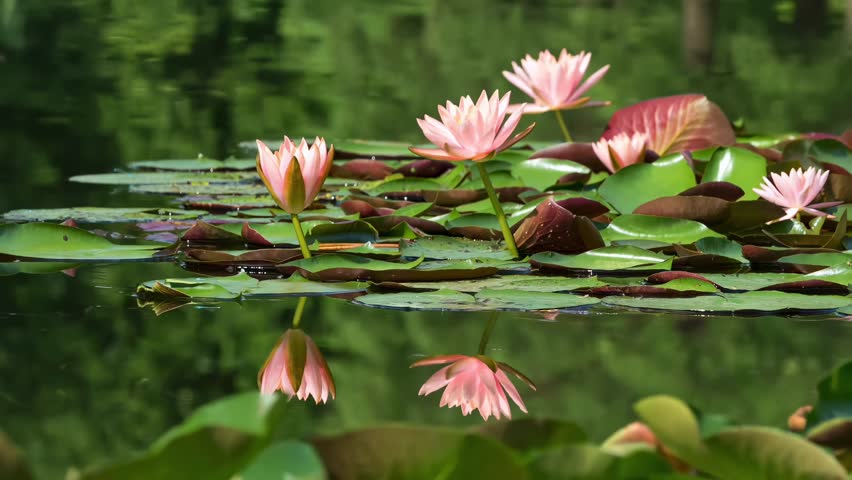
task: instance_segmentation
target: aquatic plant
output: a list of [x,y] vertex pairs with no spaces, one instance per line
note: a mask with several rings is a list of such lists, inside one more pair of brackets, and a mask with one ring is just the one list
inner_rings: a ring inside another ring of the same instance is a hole
[[[581,52],[575,56],[563,49],[557,58],[548,50],[541,51],[537,59],[529,55],[522,59],[520,65],[516,62],[512,62],[513,72],[503,71],[504,77],[534,100],[534,104],[524,107],[524,113],[535,114],[554,111],[567,142],[573,141],[560,110],[609,105],[609,102],[590,101],[590,97],[583,96],[588,90],[602,79],[609,69],[609,65],[600,68],[583,81],[591,59],[591,53]],[[511,105],[510,111],[522,108],[522,105]]]
[[336,393],[335,384],[329,368],[322,354],[312,339],[299,328],[290,328],[283,334],[258,374],[258,382],[261,393],[270,394],[279,391],[289,398],[295,397],[303,401],[312,396],[317,404],[327,402],[329,396],[334,400]]
[[594,151],[598,158],[610,172],[614,173],[619,170],[629,165],[640,163],[644,160],[646,151],[647,139],[647,135],[643,133],[635,133],[631,135],[621,133],[610,139],[602,139],[592,145]]
[[302,252],[305,259],[311,256],[297,215],[308,207],[320,191],[324,182],[330,171],[334,155],[333,144],[327,150],[324,138],[316,137],[310,147],[303,137],[297,147],[286,135],[278,150],[274,154],[261,140],[256,140],[258,152],[257,163],[257,172],[272,196],[280,208],[291,215]]
[[811,204],[820,195],[830,173],[826,170],[818,170],[812,166],[804,171],[800,168],[778,174],[773,172],[768,176],[763,178],[760,188],[753,189],[755,193],[770,202],[785,208],[785,215],[776,219],[768,221],[767,223],[774,223],[795,218],[802,212],[819,217],[829,216],[817,208],[837,205],[840,203]]
[[439,148],[427,149],[416,147],[410,147],[411,151],[421,156],[435,160],[463,161],[470,160],[476,162],[480,175],[498,221],[507,247],[514,257],[518,257],[518,251],[504,213],[487,171],[480,162],[492,159],[498,153],[507,149],[528,135],[534,127],[534,123],[518,134],[512,136],[520,120],[524,106],[520,107],[506,119],[507,110],[509,105],[510,92],[500,98],[498,90],[489,97],[484,89],[475,104],[470,96],[461,97],[457,106],[447,100],[446,107],[438,105],[441,122],[427,115],[417,121],[425,136]]
[[450,364],[440,369],[427,380],[420,389],[419,394],[425,396],[441,389],[445,389],[440,402],[441,407],[459,407],[465,416],[478,409],[484,421],[493,415],[498,420],[502,416],[512,418],[507,396],[526,414],[527,410],[519,393],[505,372],[512,373],[529,384],[531,388],[535,389],[534,385],[518,372],[504,363],[497,362],[484,355],[471,356],[461,355],[441,355],[414,362],[412,367],[446,364]]

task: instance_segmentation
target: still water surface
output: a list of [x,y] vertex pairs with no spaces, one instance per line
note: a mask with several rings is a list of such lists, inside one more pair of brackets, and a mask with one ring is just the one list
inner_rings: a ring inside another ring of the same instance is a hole
[[[5,2],[0,40],[0,103],[5,113],[0,120],[1,209],[71,206],[165,206],[170,199],[128,194],[125,189],[68,184],[69,175],[110,171],[135,160],[230,154],[238,141],[283,133],[421,141],[414,119],[444,100],[484,89],[509,88],[499,73],[513,60],[544,47],[593,51],[592,69],[609,62],[612,71],[592,93],[621,107],[644,98],[693,91],[705,92],[733,118],[744,117],[751,131],[839,131],[852,124],[850,109],[837,100],[852,75],[849,57],[841,54],[848,38],[836,1],[816,30],[791,18],[773,2],[719,2],[710,58],[688,61],[681,43],[683,20],[679,2],[507,2],[468,1],[340,2],[332,1],[116,2]],[[150,279],[191,275],[172,264],[86,265],[72,277],[61,274],[0,276],[0,427],[25,451],[42,478],[58,478],[69,465],[86,466],[141,449],[200,405],[231,393],[256,389],[255,375],[291,318],[296,299],[260,300],[179,309],[161,316],[136,305],[135,285]],[[658,393],[679,395],[705,410],[726,413],[740,421],[782,424],[791,411],[813,397],[815,380],[847,355],[851,324],[826,316],[797,318],[666,315],[604,312],[596,314],[566,313],[551,321],[532,314],[502,313],[490,346],[492,355],[524,372],[538,384],[538,392],[521,391],[532,415],[574,419],[598,439],[633,418],[630,405],[643,396]],[[343,300],[312,298],[302,324],[325,353],[337,381],[338,399],[325,406],[305,406],[305,418],[313,431],[331,432],[388,421],[473,425],[481,420],[437,407],[438,397],[418,398],[417,391],[430,372],[407,366],[424,354],[474,353],[488,314],[395,311],[363,308]],[[596,139],[613,108],[570,114],[569,121],[580,139]],[[559,129],[543,116],[534,140],[556,140]]]

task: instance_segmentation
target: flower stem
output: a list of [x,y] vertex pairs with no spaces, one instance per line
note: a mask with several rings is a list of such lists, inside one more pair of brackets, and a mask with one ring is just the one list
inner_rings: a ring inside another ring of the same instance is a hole
[[574,142],[572,138],[566,124],[561,110],[554,110],[554,112],[560,127],[565,138],[566,142],[570,143]]
[[498,197],[488,175],[487,171],[482,163],[477,163],[482,180],[501,228],[507,248],[514,258],[519,258],[519,253],[505,215],[503,211]]
[[482,334],[479,345],[478,350],[478,355],[485,355],[485,351],[496,323],[498,312],[494,311],[492,314],[486,327]]
[[299,297],[299,298],[293,318],[292,323],[293,328],[298,328],[302,318],[307,300],[307,297]]
[[302,228],[301,223],[298,218],[298,214],[291,214],[291,218],[300,247],[302,254],[304,258],[311,258],[311,254],[306,241]]

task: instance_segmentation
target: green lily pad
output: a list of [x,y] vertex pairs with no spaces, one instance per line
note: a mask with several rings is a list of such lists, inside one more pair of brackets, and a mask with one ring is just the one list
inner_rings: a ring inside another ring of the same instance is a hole
[[662,197],[673,196],[696,185],[695,177],[691,168],[681,154],[662,158],[651,164],[635,164],[620,170],[606,179],[598,190],[599,195],[621,213],[631,213],[639,206],[652,200]]
[[535,292],[560,292],[597,287],[607,285],[596,277],[556,277],[529,275],[505,275],[480,279],[436,282],[411,282],[401,284],[408,287],[420,289],[447,289],[470,293],[488,289],[508,289]]
[[808,265],[815,265],[828,267],[845,263],[852,261],[852,255],[840,252],[835,252],[833,253],[821,253],[799,254],[790,255],[782,257],[778,261],[782,263],[786,263]]
[[46,262],[42,261],[30,262],[14,261],[16,262],[0,262],[0,276],[9,276],[21,273],[26,274],[45,274],[62,272],[71,273],[76,268],[80,266],[80,263],[64,262]]
[[201,183],[165,184],[136,184],[130,185],[129,191],[135,193],[178,195],[251,195],[256,196],[266,194],[268,191],[264,185],[258,184],[218,183]]
[[241,271],[236,275],[228,277],[206,277],[154,280],[142,283],[137,288],[137,294],[141,297],[166,297],[190,300],[227,300],[241,297],[262,296],[288,296],[329,295],[362,291],[367,288],[367,284],[358,282],[345,282],[327,283],[310,281],[296,275],[286,279],[258,280]]
[[424,259],[422,257],[407,263],[400,263],[374,259],[348,254],[337,254],[329,254],[317,255],[311,258],[297,260],[284,264],[285,267],[293,267],[313,273],[320,272],[324,270],[341,269],[354,269],[374,271],[399,270],[406,270],[415,268],[422,263]]
[[578,163],[568,160],[540,158],[521,161],[513,165],[511,171],[512,175],[522,181],[524,185],[532,187],[543,192],[548,187],[554,185],[559,178],[568,174],[574,174],[581,175],[590,174],[591,170],[587,167]]
[[671,257],[632,246],[612,246],[595,249],[576,255],[566,255],[550,252],[544,252],[535,254],[531,257],[531,261],[542,266],[578,270],[590,270],[613,271],[641,268],[655,270],[666,270],[671,268]]
[[193,159],[177,159],[151,160],[131,162],[128,168],[135,169],[148,169],[163,170],[186,171],[203,171],[226,170],[254,170],[256,167],[256,160],[252,158],[240,159],[229,158],[224,160],[219,160],[201,157]]
[[87,262],[94,261],[151,260],[155,250],[162,248],[158,245],[117,245],[104,238],[78,228],[46,223],[27,223],[25,224],[14,224],[0,225],[0,254],[28,258]]
[[186,220],[195,219],[208,213],[203,210],[189,210],[165,208],[138,207],[134,208],[94,207],[72,207],[70,208],[42,209],[22,209],[10,211],[2,215],[3,219],[15,221],[43,222],[50,221],[62,221],[70,218],[79,223],[107,223],[165,221]]
[[765,158],[758,154],[746,149],[734,147],[720,147],[714,153],[703,174],[702,183],[714,181],[724,181],[737,185],[743,190],[744,194],[741,200],[756,200],[759,196],[752,189],[759,187],[763,178],[767,173],[767,163]]
[[377,307],[422,310],[488,311],[493,310],[522,310],[527,311],[571,308],[596,304],[600,302],[597,298],[575,295],[544,292],[534,292],[506,289],[486,289],[472,295],[450,290],[444,289],[430,292],[406,292],[382,294],[370,294],[356,298],[355,303]]
[[605,305],[658,310],[669,310],[699,312],[733,312],[748,311],[771,312],[793,312],[826,311],[844,307],[852,304],[852,298],[848,297],[824,295],[814,296],[773,291],[753,291],[742,293],[727,293],[716,295],[709,295],[690,298],[655,298],[607,297],[602,300]]
[[187,172],[128,172],[126,173],[112,173],[79,175],[71,177],[69,181],[80,183],[110,185],[148,185],[195,184],[234,183],[243,182],[247,180],[260,180],[256,172],[217,172],[209,173]]
[[724,236],[711,230],[701,223],[692,220],[644,215],[621,215],[613,220],[601,234],[606,242],[629,240],[650,240],[660,242],[688,244],[693,243],[703,238],[712,237],[719,237],[724,238]]
[[411,257],[423,257],[431,259],[441,259],[458,260],[472,258],[482,259],[486,258],[502,260],[511,260],[512,256],[500,243],[491,241],[472,240],[463,238],[440,236],[434,236],[400,242],[400,252],[402,256]]

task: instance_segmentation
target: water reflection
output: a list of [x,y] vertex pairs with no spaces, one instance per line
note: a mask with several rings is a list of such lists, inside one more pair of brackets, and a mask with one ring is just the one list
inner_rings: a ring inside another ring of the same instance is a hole
[[445,389],[440,402],[441,407],[446,406],[450,408],[459,407],[465,416],[477,409],[486,422],[492,414],[498,420],[503,416],[511,418],[510,406],[506,395],[526,414],[527,409],[518,391],[505,373],[510,373],[528,385],[531,389],[536,390],[534,383],[522,373],[505,363],[496,361],[485,355],[486,348],[497,319],[497,314],[493,313],[482,335],[477,355],[473,356],[456,354],[452,355],[439,355],[420,360],[410,366],[414,367],[449,364],[432,375],[420,389],[419,395],[425,396],[441,389]]
[[308,297],[300,297],[293,316],[292,327],[283,334],[258,374],[258,383],[261,393],[268,394],[280,391],[291,399],[295,396],[303,401],[312,396],[317,404],[327,402],[329,394],[333,400],[336,395],[334,380],[330,370],[322,354],[312,339],[300,329],[300,325]]

